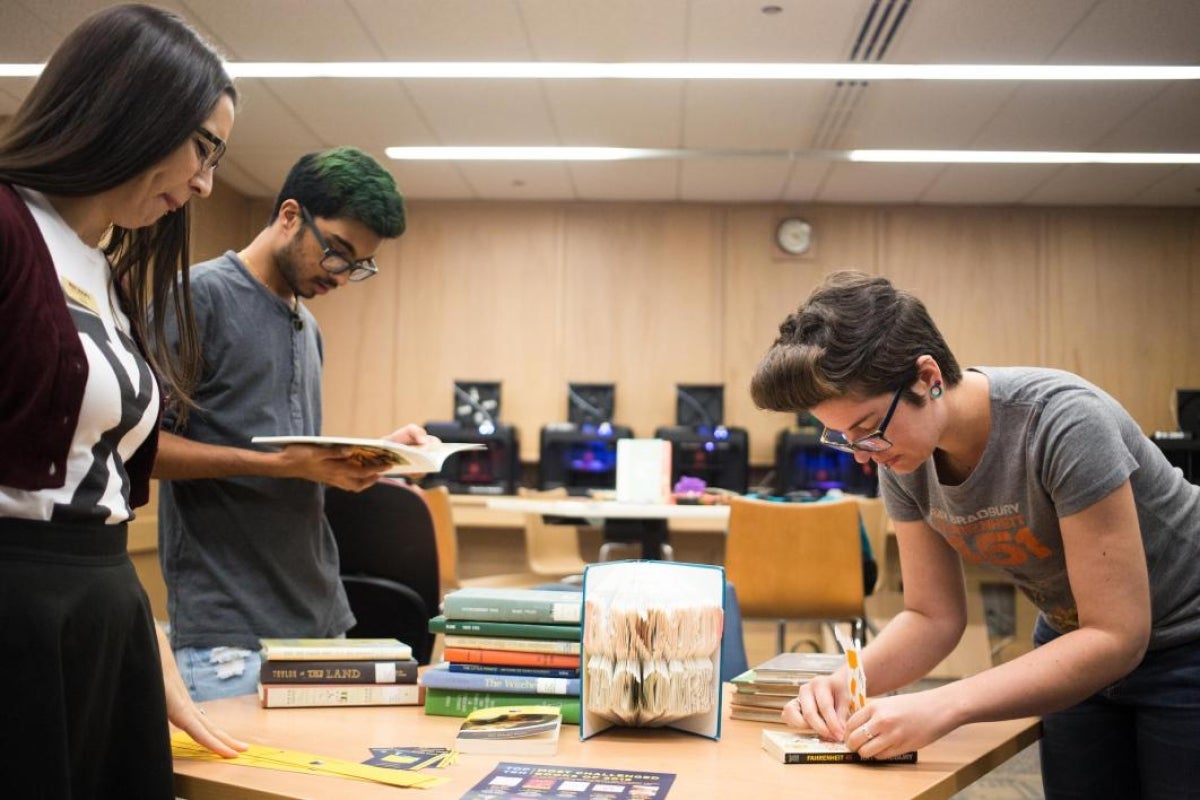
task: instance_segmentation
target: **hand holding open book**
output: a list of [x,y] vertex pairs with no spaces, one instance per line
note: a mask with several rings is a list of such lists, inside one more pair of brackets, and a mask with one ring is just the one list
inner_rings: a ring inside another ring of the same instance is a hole
[[345,457],[353,459],[364,465],[377,467],[382,474],[426,474],[440,471],[446,458],[460,451],[483,449],[486,445],[474,443],[454,443],[436,442],[420,445],[408,445],[385,439],[317,436],[255,436],[251,441],[256,444],[273,445],[282,447],[295,444],[343,448]]

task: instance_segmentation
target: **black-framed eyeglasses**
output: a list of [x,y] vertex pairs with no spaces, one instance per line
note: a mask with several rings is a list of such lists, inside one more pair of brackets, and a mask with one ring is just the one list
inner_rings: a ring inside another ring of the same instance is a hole
[[332,275],[347,273],[350,281],[359,282],[367,279],[376,274],[378,270],[373,257],[352,261],[336,250],[330,247],[313,220],[307,209],[300,206],[303,221],[311,230],[324,254],[320,264],[322,268]]
[[821,443],[832,448],[845,452],[854,452],[858,451],[876,453],[886,451],[893,446],[892,442],[885,437],[885,432],[904,392],[905,386],[897,390],[885,415],[877,429],[873,432],[857,439],[849,440],[843,432],[831,430],[825,426],[820,439]]
[[227,148],[226,142],[203,127],[199,127],[195,130],[197,150],[201,163],[198,172],[204,172],[216,169]]

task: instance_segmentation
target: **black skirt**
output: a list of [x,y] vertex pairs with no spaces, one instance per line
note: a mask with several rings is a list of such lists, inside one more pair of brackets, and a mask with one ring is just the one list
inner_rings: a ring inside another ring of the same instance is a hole
[[52,800],[91,798],[175,798],[165,698],[154,623],[148,601],[126,552],[126,526],[81,525],[0,518],[0,690],[3,694],[0,728],[0,768],[6,796]]

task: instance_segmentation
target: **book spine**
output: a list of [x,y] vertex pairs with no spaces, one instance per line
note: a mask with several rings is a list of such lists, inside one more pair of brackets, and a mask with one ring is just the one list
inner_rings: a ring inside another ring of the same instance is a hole
[[429,630],[434,633],[453,634],[559,640],[582,640],[582,626],[506,622],[489,622],[468,620],[448,619],[440,615],[430,620]]
[[576,595],[569,602],[559,602],[534,598],[522,598],[518,599],[503,597],[490,598],[472,597],[459,597],[453,592],[444,598],[444,614],[448,620],[464,620],[533,623],[581,624],[582,605]]
[[357,646],[274,646],[264,647],[262,654],[263,660],[276,661],[406,661],[412,659],[412,651],[410,646],[402,644],[397,645],[367,647]]
[[844,763],[916,763],[918,754],[914,751],[883,759],[865,759],[853,752],[843,753],[804,753],[798,752],[784,753],[783,764]]
[[578,669],[525,667],[513,666],[498,666],[483,664],[449,663],[447,668],[451,672],[456,672],[486,674],[496,674],[551,678],[580,678]]
[[444,647],[454,647],[524,652],[555,653],[577,655],[581,653],[581,641],[525,639],[477,636],[473,635],[447,634],[444,638]]
[[381,684],[259,684],[259,699],[263,708],[304,707],[361,706],[422,705],[422,688],[416,684],[385,685]]
[[475,674],[436,669],[425,671],[420,681],[428,688],[493,692],[513,694],[560,695],[576,696],[580,694],[580,679],[547,678],[518,676]]
[[397,661],[284,661],[271,660],[263,662],[260,672],[260,681],[265,684],[288,683],[399,684],[409,684],[417,682],[418,665],[415,660]]
[[453,662],[540,667],[549,667],[579,669],[581,661],[581,656],[549,653],[535,653],[482,649],[456,648],[446,647],[443,653],[443,659]]
[[580,718],[580,701],[578,697],[546,695],[519,695],[485,692],[478,692],[451,690],[440,690],[431,688],[426,691],[424,706],[426,714],[438,716],[463,717],[476,710],[501,705],[548,705],[557,706],[562,711],[564,723],[579,725]]

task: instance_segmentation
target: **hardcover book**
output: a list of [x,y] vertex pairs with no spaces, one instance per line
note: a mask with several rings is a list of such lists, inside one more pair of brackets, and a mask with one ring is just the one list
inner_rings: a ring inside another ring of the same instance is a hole
[[504,637],[527,639],[582,640],[582,625],[565,625],[467,620],[449,620],[443,615],[438,615],[429,620],[429,632],[447,634],[463,634],[479,636]]
[[559,708],[562,712],[563,723],[579,725],[580,720],[580,697],[549,695],[522,695],[488,692],[457,690],[443,690],[428,688],[425,692],[424,708],[426,714],[438,716],[465,717],[471,712],[479,709],[503,705],[547,705]]
[[413,659],[412,648],[396,639],[379,638],[375,639],[341,639],[265,638],[260,640],[263,660],[319,661],[360,660],[381,661],[385,660],[404,661]]
[[444,614],[448,620],[498,621],[562,624],[579,624],[582,617],[582,593],[566,591],[479,587],[469,587],[450,592],[444,599]]
[[581,651],[581,643],[577,640],[528,639],[457,634],[445,634],[444,639],[444,647],[461,647],[465,648],[501,650],[520,652],[555,653],[571,655],[579,655]]
[[763,730],[761,742],[763,749],[776,760],[786,764],[830,763],[917,763],[917,751],[911,751],[884,759],[871,759],[863,758],[840,742],[832,742],[821,739],[817,734],[793,731]]
[[586,738],[616,725],[631,727],[671,727],[717,740],[721,722],[720,662],[724,595],[724,570],[718,566],[655,561],[625,561],[589,564],[585,570],[583,593],[585,603],[581,738]]
[[319,436],[257,436],[250,439],[253,443],[278,446],[298,444],[345,448],[347,456],[364,465],[373,465],[386,474],[417,474],[434,473],[440,471],[446,458],[460,451],[486,449],[483,443],[433,443],[417,446],[403,444],[383,439]]
[[785,724],[781,716],[781,710],[762,707],[746,706],[731,702],[729,706],[730,711],[729,715],[730,719],[746,720],[761,723]]
[[580,678],[580,673],[578,669],[560,668],[528,667],[463,663],[448,663],[447,670],[454,672],[513,675],[549,678]]
[[461,753],[476,754],[532,755],[552,755],[556,753],[562,722],[562,710],[553,706],[536,706],[519,705],[485,708],[471,712],[463,722],[456,737],[455,749]]
[[376,683],[385,684],[416,683],[419,665],[415,659],[400,661],[292,661],[268,660],[261,663],[260,678],[261,683]]
[[364,706],[421,705],[423,688],[417,684],[268,684],[258,683],[258,693],[261,705],[265,708],[298,707]]
[[443,658],[453,663],[474,663],[494,665],[508,665],[530,667],[541,667],[579,669],[581,664],[581,657],[576,655],[466,648],[458,647],[446,647],[443,652]]
[[426,670],[421,677],[421,683],[428,688],[468,690],[520,694],[579,695],[581,682],[578,678],[533,677],[516,675],[471,673],[450,671],[445,663]]

